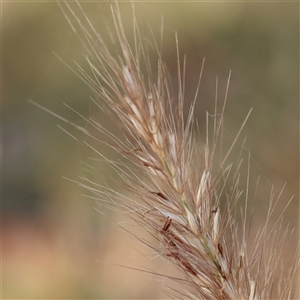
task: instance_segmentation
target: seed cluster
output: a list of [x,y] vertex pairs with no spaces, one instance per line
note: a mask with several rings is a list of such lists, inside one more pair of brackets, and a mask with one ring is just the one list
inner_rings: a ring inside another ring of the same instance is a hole
[[[274,270],[278,265],[277,255],[271,254],[264,265],[262,261],[265,240],[270,237],[266,225],[257,236],[254,252],[249,253],[246,238],[246,219],[242,225],[243,233],[242,242],[238,237],[238,228],[233,215],[234,206],[241,195],[237,184],[230,189],[225,191],[226,180],[231,170],[231,166],[225,167],[226,154],[224,161],[215,168],[214,156],[221,134],[226,98],[220,115],[214,119],[214,134],[211,140],[208,138],[199,151],[192,126],[195,101],[192,103],[186,122],[184,118],[184,85],[185,61],[181,64],[177,38],[176,42],[178,73],[178,94],[175,98],[171,94],[166,70],[161,56],[160,47],[154,39],[154,46],[157,50],[157,82],[152,82],[150,61],[135,16],[133,3],[134,46],[130,46],[125,34],[118,2],[111,6],[117,40],[121,50],[117,58],[113,56],[103,40],[82,10],[83,22],[75,13],[67,2],[62,7],[76,34],[83,33],[83,42],[88,52],[88,61],[92,75],[79,68],[77,73],[97,95],[97,105],[104,103],[113,112],[116,123],[121,121],[120,126],[125,140],[120,140],[96,122],[88,120],[89,124],[102,134],[103,138],[95,138],[104,142],[125,157],[134,168],[122,168],[111,160],[110,162],[127,184],[131,194],[140,198],[139,202],[106,188],[101,192],[114,203],[123,207],[127,214],[152,233],[160,243],[160,247],[149,246],[175,264],[183,273],[185,277],[186,291],[177,291],[179,296],[191,299],[271,299],[274,282]],[[291,299],[291,282],[299,262],[298,258],[289,278],[279,292],[280,299]],[[201,69],[195,100],[198,93],[202,71]],[[95,191],[96,183],[90,190]]]

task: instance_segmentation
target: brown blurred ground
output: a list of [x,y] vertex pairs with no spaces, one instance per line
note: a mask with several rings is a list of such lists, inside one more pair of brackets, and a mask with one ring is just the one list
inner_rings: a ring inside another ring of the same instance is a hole
[[[29,98],[67,118],[80,123],[78,118],[61,104],[65,102],[84,114],[89,115],[89,89],[53,55],[54,51],[70,64],[74,60],[82,64],[84,51],[56,3],[4,2],[2,6],[2,85],[3,179],[2,204],[3,298],[155,298],[164,296],[156,286],[162,287],[163,283],[154,281],[149,275],[97,262],[102,261],[140,268],[145,267],[151,269],[160,265],[159,273],[169,268],[167,264],[147,259],[140,253],[150,256],[151,251],[140,246],[114,226],[110,220],[119,218],[107,210],[104,218],[94,208],[95,202],[82,196],[86,191],[61,177],[77,180],[79,176],[87,172],[85,162],[92,162],[86,158],[93,154],[79,141],[84,138],[73,129],[28,103]],[[250,150],[255,162],[251,163],[252,183],[259,174],[262,178],[259,198],[249,206],[255,206],[257,220],[264,219],[272,183],[277,191],[287,182],[278,211],[283,208],[287,200],[294,194],[294,200],[286,218],[292,227],[298,227],[299,205],[299,45],[299,3],[168,3],[137,3],[138,16],[142,27],[150,23],[155,33],[159,32],[160,17],[164,15],[164,56],[176,90],[176,57],[174,31],[178,32],[181,54],[187,56],[186,98],[189,102],[193,97],[202,61],[206,57],[203,79],[196,111],[200,126],[204,126],[205,109],[213,112],[216,76],[219,76],[219,99],[223,98],[228,74],[231,69],[232,73],[225,123],[226,130],[234,136],[250,108],[254,109],[242,134],[247,136],[246,147]],[[104,18],[112,25],[108,3],[85,3],[84,8],[99,30],[105,36]],[[101,162],[92,164],[100,182],[109,181],[116,185],[114,173]],[[130,6],[125,2],[121,6],[126,30],[131,34]],[[70,132],[78,137],[78,142],[72,139],[55,125],[65,126]],[[295,248],[298,235],[297,229],[293,241],[288,244],[288,249]],[[101,145],[97,145],[98,149],[111,157],[116,157]],[[109,121],[101,114],[101,122],[109,125]],[[230,135],[225,133],[225,144],[230,142]],[[290,252],[285,252],[289,264]],[[236,151],[230,159],[234,160]]]

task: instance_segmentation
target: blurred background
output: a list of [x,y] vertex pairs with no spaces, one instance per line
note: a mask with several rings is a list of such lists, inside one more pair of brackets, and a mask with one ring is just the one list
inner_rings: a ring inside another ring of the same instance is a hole
[[[172,272],[169,264],[147,259],[148,250],[115,225],[114,221],[123,221],[121,215],[107,210],[104,215],[97,211],[95,201],[83,196],[86,192],[74,182],[83,174],[92,172],[99,184],[109,181],[114,189],[122,183],[105,163],[89,159],[96,156],[82,143],[86,138],[73,128],[28,102],[29,98],[70,121],[83,125],[81,118],[65,107],[64,102],[86,117],[90,114],[90,90],[54,53],[71,66],[84,65],[86,51],[70,27],[57,3],[45,2],[3,2],[2,7],[2,166],[2,242],[3,298],[79,298],[118,299],[166,298],[161,289],[164,284],[161,278],[137,271],[112,265],[116,264],[161,272]],[[164,19],[164,44],[163,53],[176,95],[177,73],[175,32],[178,33],[180,56],[187,56],[186,93],[187,105],[193,99],[203,58],[205,58],[204,72],[196,109],[196,115],[200,128],[205,125],[205,110],[213,114],[217,75],[219,80],[218,96],[221,104],[224,97],[229,71],[232,70],[225,120],[224,144],[229,143],[238,131],[249,110],[254,107],[238,144],[228,162],[238,156],[243,137],[247,136],[246,147],[252,154],[250,184],[255,186],[257,176],[261,177],[259,192],[255,200],[248,205],[255,208],[253,230],[257,229],[265,217],[272,187],[276,196],[287,182],[275,214],[274,221],[293,195],[291,206],[287,209],[284,224],[296,229],[292,239],[288,241],[285,256],[287,266],[292,263],[291,256],[297,244],[299,205],[299,3],[221,3],[158,2],[154,3],[136,3],[137,17],[142,29],[150,25],[158,41],[162,15]],[[106,26],[113,27],[109,3],[82,3],[84,10],[104,39],[109,39]],[[125,30],[132,38],[132,11],[129,3],[120,3]],[[119,158],[99,143],[97,150],[113,159]],[[110,120],[99,112],[99,121],[113,131]],[[247,173],[247,151],[242,151],[246,158],[241,170]],[[57,125],[67,129],[77,140],[64,132]],[[140,232],[133,224],[133,231]],[[254,200],[254,191],[249,198]],[[155,50],[153,58],[155,69]]]

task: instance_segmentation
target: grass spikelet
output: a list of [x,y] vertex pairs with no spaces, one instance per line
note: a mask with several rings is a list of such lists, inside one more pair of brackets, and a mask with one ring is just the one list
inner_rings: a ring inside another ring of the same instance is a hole
[[[173,98],[161,51],[161,46],[153,37],[152,46],[157,53],[157,73],[153,76],[153,69],[147,53],[150,48],[146,46],[135,16],[135,5],[132,1],[134,38],[131,46],[124,31],[121,13],[117,2],[110,6],[115,29],[110,31],[115,48],[121,51],[114,56],[107,44],[97,32],[79,4],[77,3],[82,19],[67,2],[60,5],[72,27],[81,40],[88,53],[87,60],[90,70],[79,68],[73,71],[88,85],[95,95],[95,104],[113,115],[112,119],[119,127],[125,139],[120,140],[98,123],[90,119],[86,119],[90,129],[75,126],[93,138],[104,143],[122,155],[128,162],[123,166],[113,161],[108,162],[119,174],[126,184],[133,198],[118,193],[106,187],[99,188],[99,184],[86,182],[87,188],[98,197],[110,199],[112,204],[117,203],[125,212],[159,241],[160,246],[148,245],[160,255],[173,262],[181,271],[184,278],[172,278],[181,282],[186,288],[174,291],[176,298],[197,299],[271,299],[278,284],[275,278],[275,272],[281,265],[282,246],[289,234],[287,230],[279,236],[274,226],[281,224],[282,214],[275,225],[270,225],[270,218],[279,199],[272,195],[265,225],[257,234],[253,245],[247,244],[249,225],[247,218],[248,189],[243,195],[239,188],[238,170],[233,171],[231,165],[227,165],[227,160],[241,133],[249,113],[228,150],[219,163],[215,158],[216,152],[221,143],[225,109],[230,76],[223,106],[219,109],[216,101],[216,110],[213,119],[207,114],[206,139],[200,149],[195,137],[193,112],[200,84],[203,66],[201,70],[194,100],[191,105],[187,118],[184,117],[185,73],[185,59],[181,62],[177,37],[175,37],[177,55],[178,77],[178,94]],[[290,270],[288,278],[282,278],[280,288],[276,293],[278,299],[292,299],[292,285],[299,263],[299,249],[297,249],[294,264]],[[238,226],[235,213],[237,200],[245,196],[245,208],[242,214],[242,223]],[[232,176],[236,179],[232,187],[228,187],[229,180]],[[266,242],[272,241],[272,249],[266,249]],[[138,196],[139,201],[134,200]]]

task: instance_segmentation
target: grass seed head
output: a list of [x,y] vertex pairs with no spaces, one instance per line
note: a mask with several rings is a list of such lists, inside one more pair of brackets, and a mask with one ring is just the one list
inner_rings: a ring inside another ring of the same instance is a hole
[[[75,13],[71,5],[66,2],[60,5],[76,34],[83,36],[81,40],[88,51],[88,62],[91,74],[81,70],[75,71],[91,88],[100,102],[104,103],[113,114],[125,137],[124,141],[117,140],[113,134],[88,119],[88,123],[103,135],[103,139],[91,133],[96,139],[103,141],[127,159],[129,165],[123,168],[112,161],[108,161],[125,181],[132,195],[141,199],[136,201],[119,193],[107,188],[100,192],[123,208],[126,213],[155,236],[161,246],[148,245],[168,260],[172,261],[182,272],[184,280],[172,278],[185,283],[185,289],[176,291],[182,297],[192,299],[270,299],[275,282],[274,273],[279,264],[277,257],[282,254],[281,241],[269,227],[270,213],[262,230],[258,233],[252,250],[247,243],[246,222],[246,213],[243,221],[244,231],[241,239],[234,213],[235,205],[241,195],[237,183],[230,189],[226,186],[231,167],[225,167],[226,160],[241,131],[239,131],[232,145],[219,165],[215,160],[216,149],[220,142],[227,94],[220,114],[215,113],[213,123],[213,136],[207,136],[202,148],[200,159],[192,127],[194,103],[192,103],[187,120],[184,119],[184,82],[185,64],[180,61],[178,42],[176,36],[178,75],[178,96],[171,96],[171,90],[159,45],[154,38],[152,44],[157,53],[157,81],[153,83],[151,63],[147,54],[149,50],[145,43],[135,16],[135,3],[132,2],[133,17],[134,45],[130,45],[124,30],[121,13],[117,2],[111,5],[117,48],[121,50],[117,57],[112,54],[110,49],[84,13],[80,16]],[[278,299],[287,299],[291,296],[292,282],[299,264],[299,248],[288,280],[282,280],[283,285],[278,294]],[[274,247],[280,252],[275,255],[270,252],[266,258],[265,241],[274,236]]]

